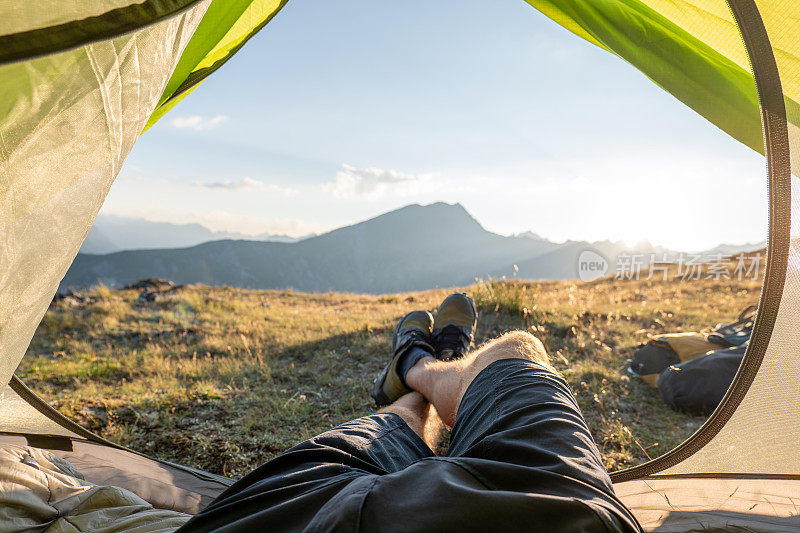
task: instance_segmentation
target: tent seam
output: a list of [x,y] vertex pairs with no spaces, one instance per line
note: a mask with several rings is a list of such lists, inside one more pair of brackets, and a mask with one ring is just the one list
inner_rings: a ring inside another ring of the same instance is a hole
[[0,65],[28,60],[77,48],[101,41],[112,39],[128,34],[170,18],[191,8],[203,0],[146,0],[145,2],[112,10],[100,15],[72,21],[63,24],[0,36]]

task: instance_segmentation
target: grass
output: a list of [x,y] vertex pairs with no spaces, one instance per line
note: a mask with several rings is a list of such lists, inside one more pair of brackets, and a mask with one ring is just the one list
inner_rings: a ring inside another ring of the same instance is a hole
[[[450,289],[380,296],[333,293],[308,294],[291,291],[262,291],[203,286],[161,287],[115,290],[101,287],[54,301],[39,328],[17,375],[61,411],[101,435],[148,454],[237,478],[299,441],[374,410],[369,394],[373,378],[386,361],[395,320],[414,308],[434,310]],[[477,344],[514,329],[528,330],[544,341],[555,365],[572,387],[609,469],[626,467],[668,451],[698,428],[703,419],[669,411],[653,389],[625,375],[625,361],[647,337],[664,332],[694,330],[735,318],[741,308],[758,299],[757,282],[670,281],[660,282],[602,280],[589,283],[491,280],[466,288],[480,308]]]

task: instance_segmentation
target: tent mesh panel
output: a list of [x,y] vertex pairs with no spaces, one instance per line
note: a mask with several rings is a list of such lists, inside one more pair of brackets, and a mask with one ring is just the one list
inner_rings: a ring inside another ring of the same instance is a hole
[[792,176],[792,242],[784,291],[772,337],[758,373],[739,407],[718,434],[695,454],[664,473],[722,472],[727,473],[800,474],[800,460],[796,451],[800,438],[800,240],[800,180]]
[[211,0],[207,0],[187,11],[134,33],[57,54],[0,66],[0,203],[6,207],[0,212],[0,336],[3,353],[0,359],[0,383],[6,384],[23,355],[63,276],[75,256],[119,169],[152,112],[188,40]]
[[[776,321],[768,347],[756,377],[739,406],[723,428],[699,451],[664,473],[718,472],[726,473],[800,474],[800,460],[797,455],[797,445],[800,434],[800,324],[800,219],[800,183],[794,175],[791,179],[791,216],[789,257],[784,288]],[[789,136],[792,171],[797,176],[800,150],[797,123],[797,105],[790,96],[800,93],[800,59],[786,50],[797,50],[800,37],[800,6],[772,1],[756,1],[769,35],[784,90],[789,126]]]

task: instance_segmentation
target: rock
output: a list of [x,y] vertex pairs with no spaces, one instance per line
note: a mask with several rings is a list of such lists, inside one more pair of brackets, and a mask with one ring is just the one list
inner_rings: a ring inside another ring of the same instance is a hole
[[161,298],[161,294],[158,292],[153,290],[145,289],[140,294],[136,299],[136,303],[140,304],[150,302],[158,302]]
[[158,278],[149,278],[140,280],[133,284],[123,287],[123,290],[146,289],[153,289],[161,291],[174,288],[176,287],[175,283],[169,280]]
[[141,291],[135,302],[139,304],[159,301],[172,291],[180,289],[183,285],[177,285],[173,282],[168,280],[157,278],[147,278],[139,281],[123,288],[123,290],[129,290],[140,289]]
[[74,292],[70,290],[63,293],[56,293],[51,302],[51,306],[61,301],[66,307],[78,307],[83,304],[89,304],[94,303],[94,299]]

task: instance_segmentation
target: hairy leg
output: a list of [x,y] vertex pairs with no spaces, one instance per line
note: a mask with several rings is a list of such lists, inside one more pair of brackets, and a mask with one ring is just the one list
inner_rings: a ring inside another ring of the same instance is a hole
[[438,446],[443,427],[443,422],[431,404],[418,392],[413,392],[403,396],[390,405],[380,409],[377,413],[394,413],[401,417],[406,423],[434,452]]
[[438,361],[431,357],[424,357],[406,373],[406,381],[411,388],[420,393],[433,405],[441,418],[448,427],[453,426],[460,401],[473,379],[485,368],[494,361],[513,358],[527,359],[552,369],[543,345],[535,336],[516,330],[482,346],[479,350],[462,359],[445,362]]

